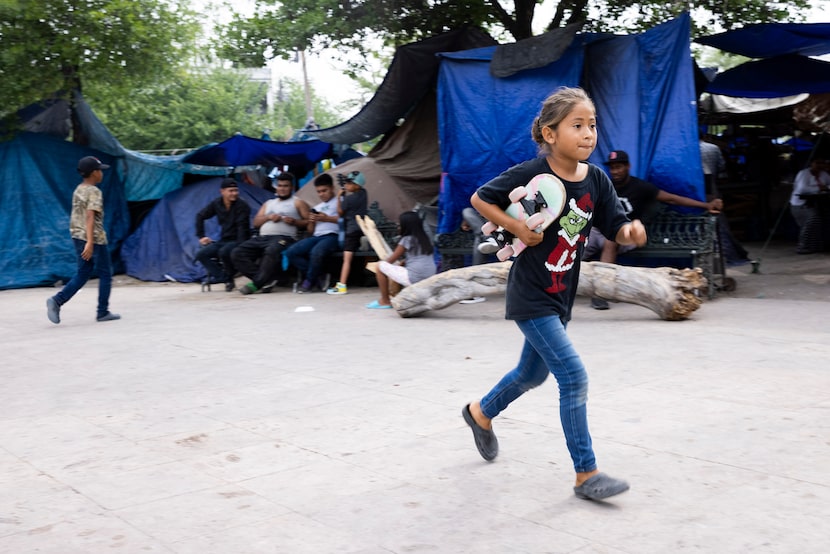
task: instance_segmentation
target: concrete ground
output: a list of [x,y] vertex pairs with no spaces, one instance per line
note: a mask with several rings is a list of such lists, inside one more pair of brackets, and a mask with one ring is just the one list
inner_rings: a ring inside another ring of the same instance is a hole
[[465,403],[479,397],[516,362],[522,337],[513,323],[503,320],[503,296],[403,320],[393,311],[370,311],[362,307],[376,296],[373,289],[354,289],[347,296],[299,295],[284,289],[269,295],[202,293],[196,284],[140,283],[119,275],[111,303],[122,321],[96,323],[94,282],[63,308],[60,326],[47,321],[44,301],[54,290],[43,288],[0,292],[0,378],[0,552],[9,553],[467,553],[825,553],[830,541],[830,255],[796,256],[776,245],[761,253],[761,244],[747,246],[761,261],[758,274],[748,265],[728,270],[739,288],[704,303],[689,321],[663,322],[641,306],[615,304],[606,312],[591,311],[587,298],[579,298],[569,331],[592,376],[589,416],[600,468],[630,481],[632,490],[603,504],[576,499],[572,493],[572,470],[558,420],[556,390],[552,379],[515,402],[495,423],[502,450],[494,464],[481,460],[459,412]]

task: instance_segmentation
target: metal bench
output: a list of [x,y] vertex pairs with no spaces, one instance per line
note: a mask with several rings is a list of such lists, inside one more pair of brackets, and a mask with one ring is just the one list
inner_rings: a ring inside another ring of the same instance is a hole
[[647,242],[644,246],[630,251],[618,254],[617,263],[623,265],[643,265],[652,267],[664,265],[679,267],[685,267],[679,260],[689,260],[688,267],[700,268],[707,281],[708,297],[713,299],[716,289],[730,290],[730,286],[734,289],[734,281],[726,279],[723,274],[724,266],[718,240],[716,216],[708,214],[704,215],[684,215],[671,211],[664,211],[646,224]]
[[443,233],[435,235],[434,246],[440,256],[440,270],[443,271],[466,266],[465,257],[472,256],[475,234],[471,231],[463,231],[459,229],[451,233]]

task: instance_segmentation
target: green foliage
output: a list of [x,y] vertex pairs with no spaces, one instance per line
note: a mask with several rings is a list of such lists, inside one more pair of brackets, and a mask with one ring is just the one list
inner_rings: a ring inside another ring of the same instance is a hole
[[0,97],[3,103],[0,112],[6,113],[33,102],[75,89],[82,89],[86,92],[106,88],[125,92],[144,83],[163,79],[177,67],[190,50],[198,27],[184,0],[26,0],[0,2]]
[[594,19],[587,22],[585,30],[612,32],[642,32],[677,16],[687,9],[692,15],[692,38],[732,29],[755,23],[794,21],[803,20],[803,14],[810,5],[812,0],[788,0],[784,1],[754,0],[700,0],[660,2],[656,1],[615,0],[596,3],[599,13],[603,14],[602,19]]
[[[306,119],[303,89],[298,82],[287,80],[283,82],[282,101],[278,102],[272,115],[266,113],[267,85],[250,81],[246,75],[234,70],[218,69],[201,73],[181,72],[175,80],[138,89],[129,95],[98,94],[86,97],[96,113],[125,147],[136,150],[168,151],[188,149],[224,140],[237,133],[259,138],[267,128],[273,140],[288,140],[295,130],[303,127]],[[321,99],[314,99],[315,119],[323,126],[330,126],[338,122],[338,117]]]
[[[420,0],[345,0],[257,0],[253,17],[235,14],[229,24],[218,29],[215,47],[218,55],[242,66],[257,67],[272,57],[291,58],[296,50],[319,51],[327,47],[368,57],[376,47],[367,39],[381,36],[386,46],[408,43],[467,25],[482,27],[501,40],[506,32],[516,41],[532,36],[533,16],[541,0],[515,0],[511,3],[488,0],[438,0],[427,2]],[[545,27],[548,31],[575,21],[585,21],[585,31],[629,33],[642,31],[670,19],[688,9],[693,15],[693,36],[726,30],[752,23],[800,20],[812,0],[732,0],[728,2],[721,0],[560,0],[551,19]]]
[[384,0],[345,1],[338,0],[257,0],[254,17],[236,14],[228,25],[219,27],[214,45],[218,54],[242,66],[257,67],[272,57],[292,58],[297,50],[319,51],[327,47],[365,53],[371,51],[365,47],[370,37],[382,36],[386,45],[400,45],[466,25],[478,25],[494,21],[485,0],[442,1],[402,0],[391,2]]

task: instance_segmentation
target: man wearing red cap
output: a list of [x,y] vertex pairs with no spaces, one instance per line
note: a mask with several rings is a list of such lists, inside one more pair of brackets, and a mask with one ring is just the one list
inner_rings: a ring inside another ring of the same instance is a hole
[[[719,213],[723,206],[722,199],[715,199],[710,202],[704,202],[667,192],[646,181],[630,175],[630,161],[627,152],[620,150],[610,151],[608,159],[603,163],[608,167],[608,171],[626,215],[632,220],[636,219],[647,221],[661,202],[667,204],[703,209],[714,214]],[[607,263],[615,263],[619,252],[623,252],[636,248],[632,246],[619,246],[614,241],[606,239],[596,228],[592,228],[583,256],[584,260],[590,259],[599,254],[599,261]],[[598,298],[592,298],[591,304],[593,308],[600,310],[609,309],[608,301]]]

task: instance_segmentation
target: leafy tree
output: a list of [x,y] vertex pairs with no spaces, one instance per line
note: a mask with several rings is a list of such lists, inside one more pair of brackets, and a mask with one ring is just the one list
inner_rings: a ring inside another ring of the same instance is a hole
[[[96,113],[125,147],[136,150],[165,151],[188,149],[224,140],[236,133],[259,138],[266,129],[273,140],[288,140],[296,129],[302,128],[306,120],[304,92],[298,81],[283,80],[277,104],[271,114],[266,113],[267,85],[250,81],[245,74],[235,70],[215,69],[198,73],[181,71],[177,79],[138,89],[128,96],[108,94],[87,98]],[[334,125],[338,120],[338,115],[321,99],[312,97],[316,119],[322,126]]]
[[[0,113],[9,113],[25,105],[74,90],[83,91],[88,97],[103,88],[126,95],[142,84],[163,79],[187,57],[198,30],[194,14],[186,8],[187,0],[5,0],[0,5],[0,96],[3,100]],[[83,137],[75,136],[76,142],[83,142]]]
[[[249,17],[236,13],[229,24],[219,29],[216,48],[219,55],[243,66],[258,67],[271,57],[291,57],[296,50],[316,51],[325,48],[333,48],[368,56],[374,48],[367,41],[368,37],[379,36],[389,45],[408,43],[465,25],[480,26],[498,38],[524,39],[533,35],[533,16],[541,0],[516,0],[509,2],[494,0],[439,0],[428,2],[421,0],[283,0],[256,0],[255,15]],[[552,30],[574,22],[585,22],[584,30],[603,32],[638,32],[668,20],[685,10],[691,10],[700,26],[694,30],[694,35],[710,33],[713,29],[726,30],[748,23],[795,20],[810,4],[810,0],[771,1],[767,0],[669,0],[559,0],[550,21],[545,26],[545,30]]]

